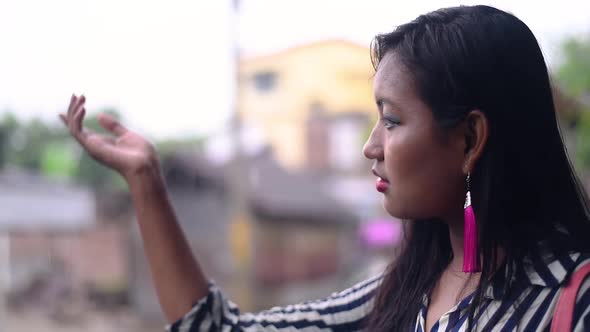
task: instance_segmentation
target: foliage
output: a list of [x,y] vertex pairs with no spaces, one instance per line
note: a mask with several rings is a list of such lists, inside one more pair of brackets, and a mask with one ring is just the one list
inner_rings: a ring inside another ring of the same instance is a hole
[[168,139],[156,142],[156,148],[159,153],[162,157],[168,156],[180,150],[186,151],[189,150],[196,152],[202,149],[204,138],[199,136],[188,137],[182,138]]
[[[83,151],[69,135],[67,129],[60,122],[48,123],[37,118],[27,121],[20,121],[14,113],[6,111],[0,119],[0,169],[4,167],[14,167],[42,173],[47,176],[55,177],[70,178],[79,183],[88,185],[97,190],[122,189],[125,185],[121,177],[114,172],[99,164]],[[198,147],[202,139],[196,138],[189,138],[164,141],[155,145],[166,153],[172,153],[179,148]],[[95,131],[104,133],[98,122],[97,114],[90,114],[85,121],[85,126]],[[119,119],[119,113],[113,109],[105,109],[100,112],[106,112]]]
[[580,121],[578,125],[577,134],[577,161],[579,165],[587,170],[590,169],[590,111],[586,110],[582,115]]
[[582,39],[570,38],[564,42],[562,47],[563,55],[563,60],[557,71],[557,79],[567,95],[575,99],[579,105],[579,109],[576,111],[578,119],[576,128],[573,136],[576,137],[576,162],[581,169],[590,170],[590,38]]
[[562,49],[563,53],[563,61],[557,72],[557,76],[560,81],[568,93],[574,97],[581,98],[590,94],[590,38],[586,39],[579,39],[571,38],[564,42]]

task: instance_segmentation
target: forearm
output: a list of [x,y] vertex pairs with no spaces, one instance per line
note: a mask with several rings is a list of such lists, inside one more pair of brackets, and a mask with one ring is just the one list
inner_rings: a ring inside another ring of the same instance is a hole
[[361,331],[373,307],[373,297],[381,281],[381,275],[359,283],[352,287],[323,299],[282,307],[277,307],[257,313],[241,313],[238,307],[226,298],[218,287],[213,284],[207,297],[200,300],[189,314],[168,327],[168,331],[172,332],[189,331],[238,331],[243,332],[288,331]]
[[168,197],[162,177],[157,174],[147,174],[150,172],[144,172],[127,179],[136,213],[141,235],[143,240],[145,253],[147,257],[154,282],[158,298],[166,319],[170,322],[177,320],[190,310],[195,301],[207,295],[207,282],[196,260],[180,227]]

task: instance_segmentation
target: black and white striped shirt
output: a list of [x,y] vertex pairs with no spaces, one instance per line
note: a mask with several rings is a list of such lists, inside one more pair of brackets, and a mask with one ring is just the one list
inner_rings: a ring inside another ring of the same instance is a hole
[[[214,284],[210,284],[209,294],[195,304],[191,311],[178,321],[167,327],[170,332],[216,331],[310,331],[361,331],[366,318],[372,309],[373,297],[381,281],[379,276],[360,283],[353,287],[322,300],[306,302],[301,304],[275,308],[255,314],[249,313],[241,314],[235,304],[225,298],[221,292]],[[501,278],[492,284],[484,293],[484,303],[477,309],[475,318],[477,331],[549,331],[554,310],[563,285],[573,271],[584,264],[590,262],[590,256],[577,253],[559,257],[545,252],[525,260],[517,269],[516,277],[509,281],[511,292],[504,294],[506,281]],[[431,331],[465,331],[467,327],[467,308],[474,294],[464,299],[441,317],[435,324]],[[574,331],[590,331],[590,277],[582,285],[578,294],[573,320]],[[421,310],[417,314],[416,322],[412,332],[425,332],[425,323],[429,297],[425,296]]]

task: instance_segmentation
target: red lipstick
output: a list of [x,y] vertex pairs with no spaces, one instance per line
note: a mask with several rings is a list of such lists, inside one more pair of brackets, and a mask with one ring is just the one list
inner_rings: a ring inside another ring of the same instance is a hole
[[382,193],[386,191],[389,187],[389,182],[379,177],[376,182],[376,190]]
[[389,187],[389,181],[383,178],[377,171],[375,167],[374,166],[371,170],[373,174],[377,177],[376,186],[377,191],[382,192],[380,193],[386,192]]

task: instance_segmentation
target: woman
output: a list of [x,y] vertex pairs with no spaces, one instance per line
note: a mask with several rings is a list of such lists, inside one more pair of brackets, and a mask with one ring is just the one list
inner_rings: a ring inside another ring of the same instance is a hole
[[[373,172],[386,209],[391,215],[405,220],[406,236],[402,251],[385,273],[326,299],[253,314],[243,314],[212,284],[207,283],[183,236],[166,195],[154,149],[148,142],[105,115],[100,116],[101,124],[114,134],[114,138],[96,135],[82,128],[85,98],[73,96],[67,114],[61,115],[73,135],[94,158],[121,173],[128,182],[160,302],[166,316],[171,321],[170,330],[229,331],[466,331],[546,331],[550,325],[557,299],[572,272],[590,260],[590,225],[587,199],[572,169],[558,128],[547,69],[536,39],[525,24],[512,15],[487,6],[444,8],[419,17],[387,34],[376,36],[373,49],[375,72],[374,89],[379,118],[364,148],[364,155],[374,161]],[[585,281],[578,295],[573,320],[574,331],[590,330],[590,281]]]

